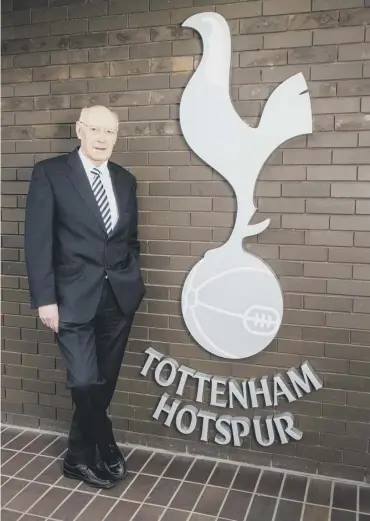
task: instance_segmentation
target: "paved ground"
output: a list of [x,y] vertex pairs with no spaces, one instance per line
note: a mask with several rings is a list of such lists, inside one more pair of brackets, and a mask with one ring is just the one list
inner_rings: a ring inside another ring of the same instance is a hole
[[129,473],[126,479],[108,491],[90,489],[84,484],[64,478],[61,474],[60,468],[66,447],[66,437],[11,428],[4,425],[2,435],[1,496],[2,500],[1,521],[8,521],[178,521],[370,521],[370,486],[353,484],[291,474],[226,463],[135,448],[124,450],[128,460]]

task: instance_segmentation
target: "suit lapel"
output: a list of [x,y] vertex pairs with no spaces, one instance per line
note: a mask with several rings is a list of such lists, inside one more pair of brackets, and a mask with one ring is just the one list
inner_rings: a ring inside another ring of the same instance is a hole
[[93,215],[104,232],[106,233],[105,225],[93,192],[84,168],[81,161],[78,153],[78,149],[75,149],[69,156],[67,162],[71,168],[67,170],[67,174],[70,180]]
[[113,163],[109,161],[108,166],[109,171],[117,207],[118,216],[118,220],[110,235],[108,236],[113,236],[117,231],[122,223],[122,208],[121,204],[123,199],[121,193],[122,185],[120,175],[118,170]]

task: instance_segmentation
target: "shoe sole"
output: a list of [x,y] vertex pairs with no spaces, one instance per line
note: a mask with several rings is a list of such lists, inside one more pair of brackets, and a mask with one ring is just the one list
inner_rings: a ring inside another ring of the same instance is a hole
[[63,475],[67,478],[84,482],[91,487],[99,489],[108,489],[112,488],[115,484],[115,483],[103,487],[98,485],[96,485],[86,480],[82,477],[74,474],[69,471],[65,470],[63,470]]

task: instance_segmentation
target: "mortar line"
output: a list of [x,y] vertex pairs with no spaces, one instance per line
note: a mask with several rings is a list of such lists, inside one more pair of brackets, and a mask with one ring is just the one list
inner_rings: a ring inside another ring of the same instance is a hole
[[[24,487],[7,502],[3,507],[4,508],[16,498],[23,491],[32,483],[35,483],[37,478],[49,468],[54,462],[58,460],[58,456],[54,458],[53,458],[51,462],[42,470],[31,480],[29,480],[23,479],[29,483]],[[53,486],[53,484],[51,485],[46,483],[38,482],[36,482],[43,485],[48,486],[47,491]],[[53,440],[50,444],[46,446],[44,450],[46,449],[56,441],[57,440]],[[25,466],[16,473],[14,477],[15,477],[17,473],[21,471],[24,467],[28,465],[29,462],[25,465]],[[42,498],[44,494],[38,498],[40,499]],[[34,457],[32,460],[29,460],[33,462]],[[34,506],[35,502],[34,504],[31,506]],[[60,477],[58,480],[59,481]]]
[[[161,474],[160,474],[150,490],[145,497],[142,502],[140,506],[141,507],[145,504],[151,505],[150,503],[145,503],[146,499],[150,496],[151,493],[162,478],[163,477],[165,472],[169,466],[175,458],[175,456],[172,456],[172,457],[169,461],[166,466],[163,470]],[[145,472],[143,472],[148,464],[150,460],[148,460],[148,461],[145,465],[141,471],[145,474]],[[160,507],[162,505],[154,505],[152,506],[156,506]],[[121,496],[122,499],[122,495],[126,492],[126,489]],[[151,474],[147,474],[145,475],[149,475]],[[155,451],[154,456],[156,453]],[[135,514],[136,516],[136,511]]]
[[334,494],[334,480],[331,485],[330,497],[329,512],[329,519],[331,519],[332,511],[333,500]]
[[[14,478],[30,482],[30,483],[35,481],[37,477],[41,475],[46,469],[48,469],[59,456],[54,457],[52,456],[46,456],[44,457],[49,457],[52,461],[41,471],[31,480],[24,478],[17,478],[17,475],[30,463],[36,458],[42,454],[35,455],[32,453],[28,453],[28,452],[25,454],[32,454],[34,457],[29,460],[24,466],[19,469],[16,473],[9,477],[12,479]],[[55,441],[54,439],[53,441],[48,444],[43,450],[45,450],[51,446]],[[21,451],[17,451],[15,455],[16,455],[20,452],[23,452]],[[13,457],[8,460],[9,461],[15,457],[14,455]],[[13,499],[16,497],[15,495]]]
[[[25,450],[23,449],[25,449],[35,441],[42,436],[41,434],[32,440],[21,449],[15,450],[17,449],[7,449],[10,450],[14,450],[15,454],[8,459],[4,464],[5,465],[19,454],[25,453],[26,454],[30,454],[34,456],[22,467],[14,474],[10,477],[16,477],[18,473],[22,470],[30,463],[36,459],[40,454],[31,453]],[[44,450],[49,447],[55,440],[53,440],[53,442],[52,442],[43,449]]]
[[279,493],[277,498],[275,507],[272,519],[271,521],[275,521],[278,510],[279,505],[286,479],[287,475],[285,472],[283,478],[280,488]]
[[7,448],[7,445],[14,441],[14,440],[19,438],[25,431],[23,428],[20,433],[12,438],[1,447],[2,448]]
[[307,481],[306,486],[305,492],[302,505],[302,509],[300,521],[304,521],[304,517],[306,504],[307,500],[309,486],[311,481],[310,477]]
[[218,519],[220,515],[232,488],[233,485],[240,470],[241,466],[242,465],[237,465],[236,468],[233,479],[231,481],[224,498],[217,513],[216,518],[217,519]]
[[194,513],[197,506],[213,474],[214,473],[217,466],[217,465],[215,462],[212,471],[209,476],[205,483],[204,483],[200,493],[198,496],[198,498],[194,505],[192,510],[190,511],[188,516],[186,520],[187,521],[191,518],[192,513]]
[[[112,498],[113,500],[116,499],[116,500],[111,507],[106,513],[102,520],[103,521],[107,520],[106,519],[114,509],[116,506],[120,501],[124,493],[130,488],[132,484],[137,478],[140,473],[140,468],[138,472],[137,472],[135,477],[125,490],[122,492],[120,496],[116,498]],[[138,507],[135,511],[133,515],[136,515],[137,512],[139,507],[140,507],[140,503],[138,503]],[[130,456],[137,449],[132,449],[128,456]],[[129,457],[127,457],[127,462],[129,462]],[[103,496],[105,494],[99,494],[99,496]],[[153,455],[149,457],[150,460],[153,456]]]
[[258,487],[263,475],[264,471],[261,470],[257,479],[256,484],[252,493],[251,499],[246,512],[244,519],[244,521],[247,521],[247,518],[252,507],[252,504],[257,491]]
[[[188,469],[185,473],[183,478],[178,480],[179,481],[178,485],[173,494],[167,503],[168,504],[164,506],[164,510],[158,520],[159,521],[161,521],[166,513],[168,511],[173,500],[182,485],[186,480],[186,478],[189,474],[197,459],[198,458],[194,457]],[[176,479],[174,478],[168,478],[171,479]],[[184,455],[181,456],[184,457]]]
[[359,521],[360,509],[360,502],[359,498],[360,494],[360,488],[361,487],[357,486],[356,495],[356,510],[357,508],[356,517],[356,521]]
[[[109,496],[105,496],[100,492],[104,489],[99,489],[92,497],[90,501],[83,507],[74,519],[74,521],[78,521],[78,519],[87,509],[94,500],[95,498],[100,497],[106,498]],[[132,454],[133,450],[132,450],[127,454],[126,458],[128,459],[128,457]],[[45,521],[49,521],[48,519]]]

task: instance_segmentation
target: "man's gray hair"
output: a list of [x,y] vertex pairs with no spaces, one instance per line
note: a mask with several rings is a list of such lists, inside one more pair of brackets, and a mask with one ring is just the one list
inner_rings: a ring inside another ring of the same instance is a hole
[[116,118],[117,122],[117,128],[119,124],[119,118],[118,114],[107,107],[100,105],[92,105],[94,106],[84,107],[83,107],[80,113],[79,120],[82,122],[84,122],[84,117],[86,120],[87,113],[93,109],[99,108],[100,109],[104,109],[110,112]]

